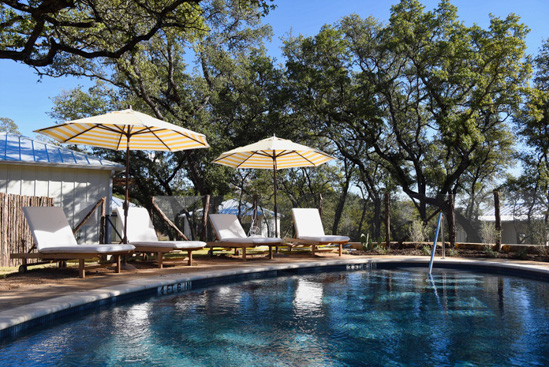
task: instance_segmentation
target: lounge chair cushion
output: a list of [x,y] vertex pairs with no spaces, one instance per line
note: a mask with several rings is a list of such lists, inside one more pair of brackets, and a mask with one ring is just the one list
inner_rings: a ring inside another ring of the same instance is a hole
[[320,236],[324,236],[325,234],[323,226],[318,209],[312,208],[293,208],[292,211],[296,233],[296,238],[303,238],[304,236],[313,237]]
[[63,210],[61,207],[24,207],[23,210],[37,247],[38,252],[43,253],[74,253],[95,254],[110,253],[124,251],[131,251],[136,248],[131,245],[122,245],[110,244],[102,245],[92,244],[78,245],[74,235]]
[[280,244],[284,241],[281,238],[271,237],[254,236],[248,237],[245,232],[236,215],[228,214],[210,214],[210,220],[217,234],[219,242],[228,243],[249,244],[249,247],[260,245],[273,245]]
[[[127,234],[128,242],[136,246],[139,251],[139,247],[160,248],[170,248],[176,250],[199,249],[206,247],[206,243],[201,241],[160,241],[157,236],[150,216],[146,208],[136,207],[130,207],[128,213],[128,225]],[[123,226],[124,224],[124,210],[120,207],[115,208],[117,215]]]
[[133,251],[136,247],[132,245],[122,244],[101,244],[97,245],[93,244],[81,244],[83,245],[69,246],[63,246],[51,247],[43,248],[39,253],[48,254],[58,253],[77,254],[109,254],[118,252]]
[[323,226],[318,209],[314,208],[292,208],[292,214],[294,219],[294,223],[296,231],[296,238],[311,241],[315,241],[320,243],[337,242],[347,242],[351,239],[347,236],[331,235],[326,235]]
[[233,243],[237,240],[248,238],[238,219],[236,215],[226,214],[209,214],[210,220],[217,234],[220,241],[224,241],[226,239],[231,239]]
[[200,249],[205,247],[206,243],[201,241],[156,241],[152,242],[142,241],[135,242],[130,242],[135,246],[139,247],[141,246],[145,247],[170,248],[177,250],[196,249]]
[[307,240],[322,243],[333,243],[346,242],[350,241],[350,238],[346,236],[330,235],[326,235],[322,236],[302,236],[298,238],[300,239]]
[[[159,241],[150,216],[146,208],[136,207],[130,207],[128,211],[127,232],[127,238],[129,243],[140,242],[154,242]],[[116,211],[118,218],[124,227],[124,209],[121,207],[116,207]]]
[[229,242],[245,244],[249,244],[254,246],[259,245],[273,245],[280,244],[284,241],[283,240],[279,238],[256,237],[249,237],[243,238],[237,237],[239,238],[225,238],[219,241],[222,242]]

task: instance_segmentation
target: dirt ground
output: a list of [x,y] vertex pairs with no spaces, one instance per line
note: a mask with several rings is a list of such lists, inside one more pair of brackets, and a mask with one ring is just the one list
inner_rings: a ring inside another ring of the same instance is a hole
[[[30,267],[26,273],[12,273],[4,275],[0,280],[0,292],[21,289],[31,290],[35,288],[52,287],[64,287],[71,283],[81,281],[78,277],[78,271],[75,263],[67,268],[58,268],[56,264],[52,264],[49,268]],[[223,255],[211,257],[207,255],[194,256],[196,266],[188,267],[181,262],[184,258],[173,258],[177,261],[165,262],[165,269],[159,270],[153,262],[130,261],[122,273],[127,275],[138,274],[156,273],[160,271],[171,271],[190,272],[202,270],[206,268],[216,268],[231,267],[243,264],[241,260],[235,256]],[[470,249],[460,248],[453,250],[447,248],[445,254],[447,258],[451,257],[524,260],[544,262],[549,262],[549,253],[541,254],[537,251],[533,251],[497,252],[483,248]],[[430,246],[410,246],[402,247],[394,246],[390,250],[378,249],[366,251],[354,250],[343,256],[350,258],[360,255],[369,256],[430,256]],[[337,253],[321,252],[314,259],[307,250],[301,253],[283,254],[277,255],[279,261],[295,261],[312,260],[327,257],[337,258]],[[113,266],[86,270],[86,281],[101,282],[101,279],[111,275],[118,276],[124,276],[120,274],[113,274]],[[264,254],[256,254],[250,256],[245,264],[252,265],[267,261]],[[436,256],[440,257],[442,253],[441,249],[437,248]]]

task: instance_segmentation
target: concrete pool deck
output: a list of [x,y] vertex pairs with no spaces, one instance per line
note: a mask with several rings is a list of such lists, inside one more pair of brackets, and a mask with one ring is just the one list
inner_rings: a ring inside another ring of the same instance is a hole
[[[429,256],[366,256],[344,255],[340,258],[335,254],[323,254],[315,257],[307,256],[284,256],[269,260],[263,257],[251,259],[245,262],[230,258],[210,258],[196,259],[196,266],[189,267],[181,265],[159,269],[155,268],[126,271],[120,274],[110,273],[91,274],[85,280],[74,277],[50,280],[46,279],[37,284],[19,286],[0,292],[0,336],[15,334],[22,330],[48,321],[66,312],[76,312],[137,294],[153,294],[174,293],[191,288],[193,284],[212,283],[250,279],[275,276],[282,274],[290,274],[300,269],[340,267],[347,270],[364,269],[372,264],[393,264],[400,266],[428,267]],[[440,267],[493,270],[502,273],[523,274],[549,280],[549,263],[502,259],[480,259],[448,257],[444,259],[435,258],[434,270]],[[7,281],[3,278],[0,283]]]

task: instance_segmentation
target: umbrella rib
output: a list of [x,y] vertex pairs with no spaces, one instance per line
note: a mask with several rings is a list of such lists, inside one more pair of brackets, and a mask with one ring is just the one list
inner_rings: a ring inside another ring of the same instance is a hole
[[[217,158],[212,162],[216,163],[222,160],[235,155],[238,153],[232,153],[222,157]],[[253,156],[254,152],[250,155],[236,166],[233,168],[240,168],[240,166],[244,164],[247,161]]]
[[[147,131],[151,133],[167,150],[171,152],[172,150],[156,133],[156,131],[151,128],[150,127],[146,127],[146,129],[141,130],[135,133],[134,135],[136,135],[145,134]],[[161,131],[161,129],[157,130],[157,131]]]
[[[79,137],[79,136],[88,132],[94,129],[96,127],[94,126],[91,127],[85,130],[62,141],[64,143],[68,142],[75,138]],[[49,128],[46,128],[37,130],[37,132],[40,132],[52,130],[56,129],[60,127],[66,126],[70,126],[72,124],[63,123],[65,124],[61,124],[53,126]]]
[[201,141],[185,133],[184,133],[177,131],[175,132],[181,135],[198,143],[202,145],[203,145],[205,144]]
[[[144,134],[147,132],[149,132],[157,138],[159,142],[161,142],[169,151],[173,151],[172,150],[156,133],[156,132],[164,130],[162,129],[164,128],[154,129],[150,127],[146,127],[146,129],[141,130],[133,134],[133,135],[137,135]],[[204,143],[198,139],[196,139],[188,134],[187,133],[179,132],[181,131],[172,130],[173,132],[177,134],[193,141],[200,144],[200,145],[204,145]]]
[[312,165],[315,166],[315,163],[310,160],[297,151],[294,151],[294,152],[308,162]]

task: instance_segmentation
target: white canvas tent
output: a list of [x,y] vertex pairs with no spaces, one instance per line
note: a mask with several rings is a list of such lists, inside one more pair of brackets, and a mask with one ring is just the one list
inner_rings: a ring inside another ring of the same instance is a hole
[[[502,229],[502,244],[522,244],[528,230],[528,207],[523,204],[518,204],[514,205],[502,205],[500,208],[500,217]],[[493,208],[484,215],[479,217],[479,220],[483,222],[495,223],[495,210]],[[540,221],[544,220],[544,208],[535,208],[530,217],[531,220],[536,220]]]

